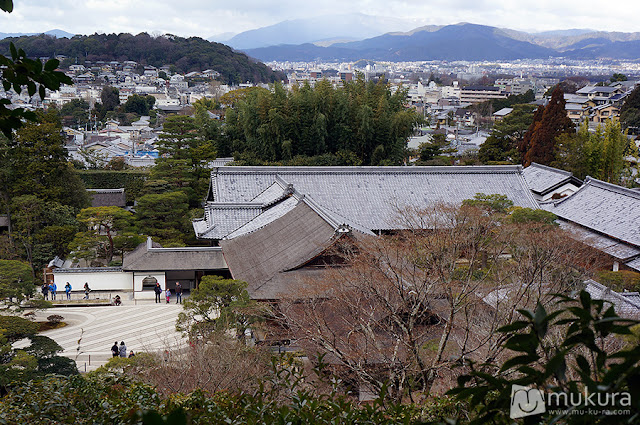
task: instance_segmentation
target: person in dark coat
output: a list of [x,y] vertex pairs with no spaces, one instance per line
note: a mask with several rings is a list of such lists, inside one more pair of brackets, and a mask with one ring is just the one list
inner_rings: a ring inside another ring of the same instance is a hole
[[48,300],[49,298],[48,293],[49,295],[49,285],[45,283],[45,284],[42,285],[41,290],[42,293],[45,300]]
[[176,282],[175,292],[176,294],[176,303],[182,303],[182,287],[180,283],[181,282]]
[[156,303],[160,303],[161,301],[162,288],[160,286],[159,282],[157,282],[155,288],[154,286],[155,297],[155,301]]
[[119,355],[119,347],[117,341],[115,341],[113,346],[111,348],[112,357],[118,357]]

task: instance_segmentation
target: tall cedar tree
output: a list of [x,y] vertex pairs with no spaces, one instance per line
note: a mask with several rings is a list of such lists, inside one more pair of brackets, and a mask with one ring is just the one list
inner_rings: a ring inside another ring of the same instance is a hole
[[[531,133],[528,139],[526,134],[524,144],[528,148],[524,154],[523,159],[523,165],[527,166],[534,162],[547,165],[554,161],[556,150],[556,137],[564,133],[569,133],[574,131],[574,125],[568,117],[566,113],[564,95],[560,87],[556,87],[553,91],[548,105],[544,108],[540,121],[535,121],[540,112],[538,110],[534,116],[534,121],[532,130],[528,131],[527,134]],[[530,142],[526,145],[526,141]]]
[[531,146],[532,137],[535,129],[537,125],[541,122],[544,111],[544,106],[540,105],[534,113],[532,121],[519,144],[518,145],[518,149],[524,165],[525,161],[525,155],[529,150]]
[[620,112],[620,119],[626,127],[640,127],[640,86],[637,86],[629,95],[622,106]]

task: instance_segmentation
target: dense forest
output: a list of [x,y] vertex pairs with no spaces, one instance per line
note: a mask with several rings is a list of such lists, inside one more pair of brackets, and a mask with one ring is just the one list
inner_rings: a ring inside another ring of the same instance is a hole
[[9,54],[9,45],[12,41],[18,48],[22,48],[32,57],[36,58],[63,55],[81,64],[86,60],[119,61],[132,60],[144,65],[158,66],[174,64],[178,72],[202,71],[212,69],[220,72],[223,81],[236,84],[248,81],[259,83],[279,81],[286,78],[284,74],[273,71],[265,65],[241,53],[233,51],[229,46],[208,41],[198,37],[185,38],[169,35],[153,37],[146,33],[135,35],[123,33],[111,34],[77,35],[70,39],[64,38],[57,38],[42,34],[37,36],[25,36],[0,40],[0,54]]

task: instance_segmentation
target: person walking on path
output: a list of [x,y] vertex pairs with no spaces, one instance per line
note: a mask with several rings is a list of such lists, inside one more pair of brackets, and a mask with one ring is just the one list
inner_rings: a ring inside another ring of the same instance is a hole
[[170,303],[170,299],[171,293],[169,288],[167,288],[165,292],[166,299],[166,303],[168,304]]
[[160,303],[161,301],[161,295],[163,291],[162,290],[160,286],[159,282],[157,282],[155,288],[154,286],[154,290],[156,295],[155,301],[156,303]]
[[71,284],[68,282],[66,282],[65,289],[66,296],[66,300],[70,300],[70,292],[72,288]]
[[118,357],[119,355],[119,349],[117,341],[115,341],[113,346],[111,348],[112,357]]
[[56,296],[57,286],[54,281],[49,285],[49,290],[51,294],[51,298],[52,300],[56,300]]
[[176,286],[175,290],[176,296],[176,303],[182,303],[182,288],[180,282],[176,282]]
[[85,295],[84,299],[89,299],[89,294],[91,290],[88,284],[88,282],[85,282],[84,287],[84,291]]
[[119,348],[119,356],[125,358],[127,357],[127,348],[124,342],[125,341],[121,341]]
[[49,298],[48,294],[49,292],[49,285],[45,283],[44,283],[41,288],[41,291],[45,300],[48,300]]

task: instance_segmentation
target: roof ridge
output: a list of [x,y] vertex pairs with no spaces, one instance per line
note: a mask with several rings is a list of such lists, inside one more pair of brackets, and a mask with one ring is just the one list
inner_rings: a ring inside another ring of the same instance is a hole
[[308,195],[304,195],[302,198],[302,202],[306,204],[320,216],[324,220],[336,230],[342,225],[346,225],[362,233],[371,235],[375,234],[369,229],[367,229],[360,225],[343,217],[339,214],[321,205]]
[[592,279],[588,279],[585,283],[590,284],[594,286],[599,290],[606,291],[608,290],[608,294],[615,298],[619,300],[630,304],[639,309],[640,309],[640,303],[638,303],[634,300],[628,297],[624,296],[610,288]]
[[569,176],[574,176],[571,172],[564,170],[559,169],[545,165],[534,162],[533,161],[530,165],[530,166],[534,166],[540,168],[550,171]]
[[468,173],[470,174],[481,173],[494,173],[499,172],[508,173],[517,173],[521,171],[522,165],[483,165],[481,166],[225,166],[217,167],[211,174],[234,173],[255,173],[274,174],[278,177],[280,174],[303,173],[346,173],[350,174],[365,173],[385,173],[400,172],[410,174]]
[[606,182],[592,177],[591,176],[587,176],[584,182],[584,185],[592,185],[599,188],[628,196],[638,199],[640,199],[640,192],[638,192],[628,188],[611,183]]

